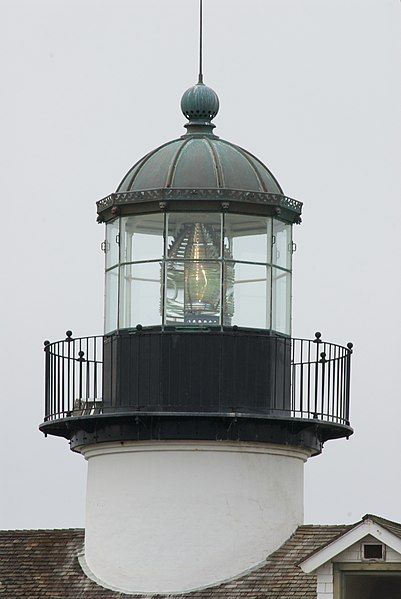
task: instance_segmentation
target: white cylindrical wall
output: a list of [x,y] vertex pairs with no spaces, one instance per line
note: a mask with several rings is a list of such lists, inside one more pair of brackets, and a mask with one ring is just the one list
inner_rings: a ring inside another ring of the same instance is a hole
[[277,445],[213,442],[131,442],[94,445],[81,449],[88,463],[85,551],[86,567],[91,575],[107,587],[134,593],[177,593],[212,585],[236,576],[262,562],[288,538],[303,520],[303,465],[310,453],[305,450]]

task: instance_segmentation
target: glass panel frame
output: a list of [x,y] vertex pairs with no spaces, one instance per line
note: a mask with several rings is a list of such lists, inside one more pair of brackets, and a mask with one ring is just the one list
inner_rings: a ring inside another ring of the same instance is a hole
[[292,278],[290,272],[273,266],[272,271],[272,301],[271,303],[272,309],[271,330],[287,335],[291,335],[291,308]]
[[292,264],[292,225],[284,222],[277,219],[273,219],[272,255],[272,264],[278,266],[287,270],[291,270]]
[[183,247],[186,241],[189,237],[193,239],[196,234],[205,247],[207,255],[204,259],[211,259],[215,260],[221,258],[222,252],[222,213],[198,212],[173,212],[166,214],[166,234],[165,259],[179,260],[190,259],[197,259],[197,255],[185,255]]
[[119,238],[120,223],[120,219],[118,218],[113,221],[106,224],[106,235],[105,258],[105,270],[118,265],[119,261],[120,237]]
[[[221,212],[184,212],[165,212],[120,217],[106,225],[106,243],[114,243],[113,250],[106,254],[105,311],[105,333],[120,329],[134,328],[138,324],[145,326],[234,326],[272,331],[285,335],[291,334],[291,299],[292,225],[266,216]],[[185,294],[197,293],[199,307],[185,308]],[[184,290],[185,271],[191,270],[193,276],[191,287]],[[172,278],[172,264],[181,265]],[[177,245],[172,252],[173,234]],[[205,279],[209,273],[209,290]]]
[[105,291],[104,314],[104,327],[105,333],[109,333],[118,329],[118,317],[119,309],[118,311],[119,279],[119,269],[117,265],[116,267],[106,271],[105,282]]
[[146,262],[123,264],[120,267],[119,296],[119,329],[127,329],[134,328],[139,324],[143,326],[160,326],[162,322],[161,311],[161,293],[162,267],[160,261],[150,261]]
[[120,231],[120,264],[125,264],[135,262],[146,262],[154,260],[160,260],[163,258],[164,244],[164,236],[165,218],[163,213],[158,213],[146,215],[122,217]]
[[201,261],[197,260],[166,260],[165,265],[165,287],[164,320],[165,325],[207,325],[218,326],[221,322],[221,311],[222,265],[220,260]]
[[233,262],[233,285],[231,289],[225,282],[224,287],[224,296],[225,302],[230,301],[230,295],[233,294],[233,315],[231,319],[233,325],[240,327],[270,330],[271,312],[271,267],[267,265],[239,262]]
[[237,261],[265,264],[271,264],[272,230],[272,219],[269,217],[225,213],[224,218],[224,238],[225,256],[230,259]]

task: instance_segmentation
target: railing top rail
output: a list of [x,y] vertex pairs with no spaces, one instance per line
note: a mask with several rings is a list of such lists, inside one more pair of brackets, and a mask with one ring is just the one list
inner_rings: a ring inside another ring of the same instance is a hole
[[[66,331],[66,338],[58,340],[52,342],[48,341],[44,341],[44,350],[51,353],[53,355],[57,355],[61,357],[66,357],[65,354],[58,354],[57,352],[60,346],[71,343],[75,345],[84,342],[89,343],[90,341],[97,342],[102,342],[105,338],[109,338],[111,335],[95,335],[79,337],[73,337],[71,331]],[[289,339],[293,345],[296,343],[303,344],[308,343],[320,346],[324,346],[330,348],[336,348],[342,351],[346,354],[353,354],[353,345],[350,341],[346,346],[324,340],[321,337],[321,333],[317,332],[314,339],[310,338],[305,339],[296,337],[291,337],[287,338],[282,336],[272,334],[266,330],[266,336],[272,339]],[[181,329],[175,331],[169,329],[163,332],[168,334],[194,332]],[[216,333],[235,333],[239,329],[219,331],[217,329],[209,332]],[[138,330],[142,333],[146,333],[148,329],[140,327]],[[248,329],[243,329],[242,333],[248,333],[252,334],[252,330]],[[317,361],[311,359],[311,363]],[[262,334],[258,329],[258,334]],[[70,359],[75,359],[72,355]],[[333,360],[338,358],[337,355]],[[209,331],[201,331],[207,333]]]
[[96,335],[81,337],[73,337],[72,333],[69,329],[66,333],[66,338],[52,342],[48,341],[49,340],[44,341],[44,350],[48,355],[74,361],[80,361],[93,362],[101,365],[103,362],[102,356],[94,348],[102,345],[104,339],[104,335]]
[[331,347],[335,347],[339,349],[343,350],[348,353],[353,353],[353,343],[349,342],[344,346],[337,343],[330,342],[323,339],[320,332],[316,332],[313,339],[309,338],[305,339],[295,337],[291,337],[292,341],[301,342],[309,342],[318,345],[325,345]]

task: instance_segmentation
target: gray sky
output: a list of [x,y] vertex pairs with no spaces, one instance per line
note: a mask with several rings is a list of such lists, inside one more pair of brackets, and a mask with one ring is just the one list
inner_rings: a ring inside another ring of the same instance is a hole
[[[400,341],[400,241],[401,39],[400,0],[205,0],[205,82],[218,92],[221,104],[216,134],[248,149],[269,166],[288,195],[304,202],[303,224],[295,229],[293,332],[297,337],[311,337],[319,329],[327,341],[355,344],[352,384],[352,423],[356,432],[350,440],[328,442],[322,455],[309,461],[306,468],[305,521],[314,523],[351,522],[370,512],[401,521],[401,483],[398,465],[401,452]],[[95,201],[114,191],[128,168],[149,150],[184,133],[179,104],[183,91],[197,81],[197,0],[0,0],[1,135],[2,245],[2,341],[0,349],[2,423],[1,456],[0,528],[22,528],[83,526],[86,467],[83,458],[70,452],[66,440],[42,437],[36,428],[43,416],[43,339],[60,339],[70,327],[76,336],[103,333],[103,228],[96,224]]]

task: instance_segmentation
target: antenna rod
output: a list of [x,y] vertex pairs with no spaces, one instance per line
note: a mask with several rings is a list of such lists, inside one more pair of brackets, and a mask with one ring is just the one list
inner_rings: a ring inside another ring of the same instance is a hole
[[199,26],[199,70],[198,83],[201,84],[203,83],[203,74],[202,70],[203,64],[202,66],[203,58],[202,54],[203,52],[203,0],[200,0],[199,9],[200,7]]

